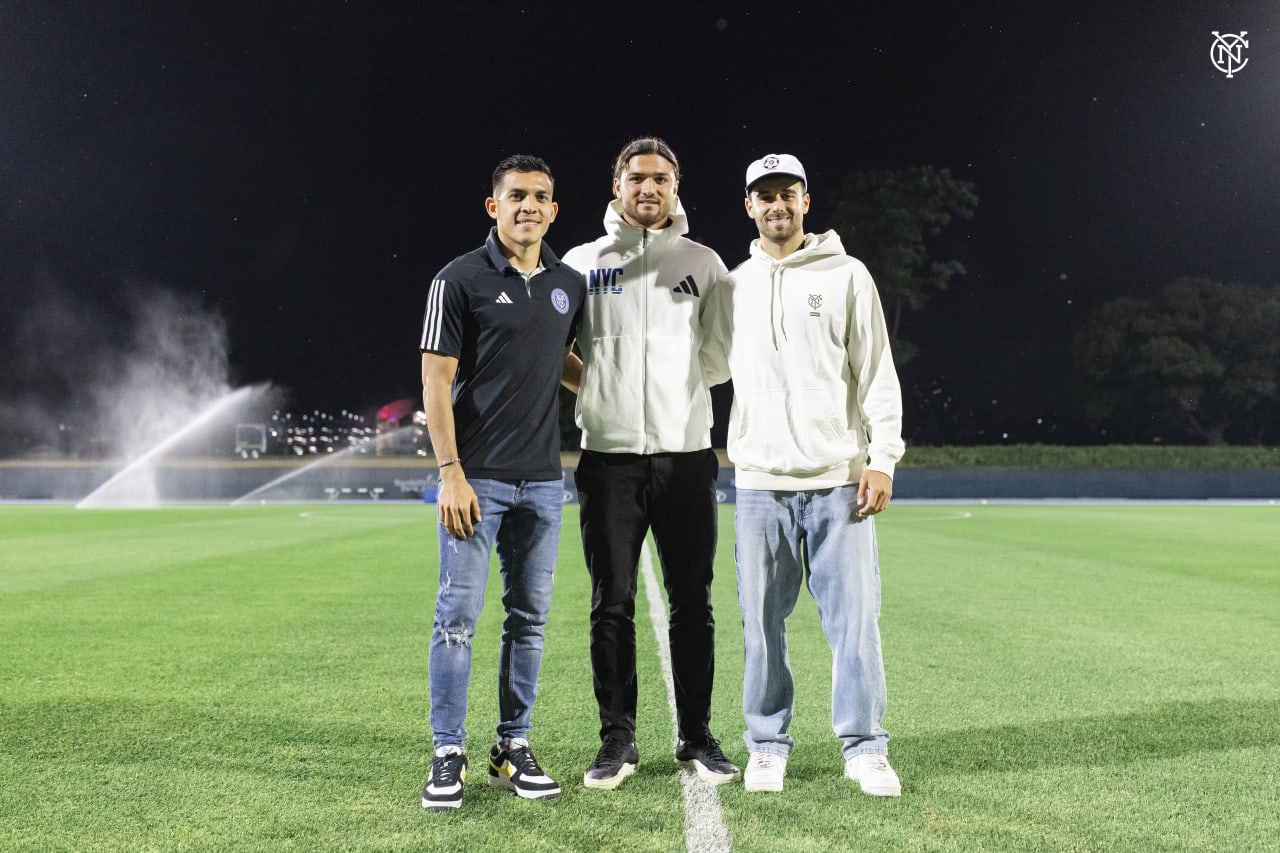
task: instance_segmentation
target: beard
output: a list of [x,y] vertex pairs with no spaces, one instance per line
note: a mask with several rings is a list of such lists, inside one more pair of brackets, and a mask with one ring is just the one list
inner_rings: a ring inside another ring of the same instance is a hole
[[641,208],[638,201],[624,202],[623,207],[624,211],[631,219],[648,229],[664,225],[671,217],[671,205],[659,202],[651,207]]
[[783,244],[789,241],[800,231],[801,225],[797,219],[793,217],[783,220],[762,220],[759,229],[762,237],[778,244]]

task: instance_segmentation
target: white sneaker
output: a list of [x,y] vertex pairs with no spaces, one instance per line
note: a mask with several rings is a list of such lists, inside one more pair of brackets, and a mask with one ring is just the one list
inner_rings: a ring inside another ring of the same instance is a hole
[[896,797],[901,795],[901,786],[899,778],[884,755],[864,753],[855,755],[846,760],[844,772],[845,777],[858,782],[863,792],[873,796],[891,796]]
[[744,776],[744,788],[748,791],[761,791],[782,792],[786,770],[787,756],[764,752],[751,752]]

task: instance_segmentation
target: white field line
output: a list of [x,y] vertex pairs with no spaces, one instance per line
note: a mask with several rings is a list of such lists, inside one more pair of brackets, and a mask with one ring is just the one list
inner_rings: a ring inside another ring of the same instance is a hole
[[[678,771],[683,791],[686,849],[692,853],[729,853],[731,849],[723,819],[715,786],[702,782],[693,771],[681,766]],[[649,605],[650,618],[657,642],[673,727],[673,739],[678,736],[678,727],[668,630],[668,619],[659,584],[654,571],[652,556],[647,540],[641,553],[640,571]]]

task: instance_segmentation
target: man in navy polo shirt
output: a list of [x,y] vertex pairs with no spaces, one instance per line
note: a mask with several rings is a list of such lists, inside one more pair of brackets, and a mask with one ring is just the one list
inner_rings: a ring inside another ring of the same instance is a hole
[[538,765],[527,740],[535,698],[561,524],[563,486],[559,450],[558,392],[563,362],[574,339],[585,294],[584,278],[559,260],[542,239],[557,214],[551,171],[540,158],[513,154],[496,167],[485,209],[496,223],[483,247],[456,258],[437,274],[429,289],[421,343],[423,391],[428,430],[439,467],[438,495],[439,585],[429,656],[430,715],[435,753],[422,800],[423,808],[446,811],[460,807],[466,773],[465,726],[473,633],[483,602],[491,550],[496,546],[503,585],[504,620],[500,643],[498,740],[489,753],[489,783],[533,800],[559,796],[560,788]]

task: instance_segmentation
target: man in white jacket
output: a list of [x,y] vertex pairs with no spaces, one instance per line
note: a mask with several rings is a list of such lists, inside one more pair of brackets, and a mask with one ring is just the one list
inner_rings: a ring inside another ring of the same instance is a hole
[[650,137],[630,141],[616,159],[613,182],[614,199],[605,211],[605,236],[567,252],[563,260],[588,278],[588,294],[577,342],[582,355],[565,360],[564,383],[577,392],[576,421],[583,431],[581,460],[575,473],[583,546],[592,583],[590,650],[602,745],[583,778],[586,787],[614,789],[636,769],[639,758],[635,742],[637,700],[635,604],[638,565],[647,532],[652,529],[669,601],[669,633],[678,729],[675,759],[694,768],[701,779],[715,784],[738,778],[739,769],[727,760],[709,729],[714,663],[714,624],[711,595],[718,512],[715,485],[719,463],[709,441],[713,407],[700,363],[701,306],[727,272],[717,253],[683,236],[689,228],[677,194],[680,176],[677,156],[663,140]]
[[728,454],[736,469],[735,527],[739,598],[745,634],[744,711],[749,759],[743,782],[748,791],[781,791],[793,742],[788,732],[795,692],[787,657],[786,621],[807,578],[832,654],[832,724],[843,748],[844,773],[870,795],[900,796],[900,781],[887,761],[888,733],[880,726],[887,703],[878,624],[880,597],[878,557],[873,516],[889,506],[895,463],[903,456],[901,396],[878,292],[864,264],[846,254],[837,233],[805,234],[802,222],[810,203],[804,166],[793,155],[766,155],[748,166],[745,208],[760,232],[746,261],[733,270],[705,307],[704,369],[713,383],[732,377],[735,393],[728,434]]

